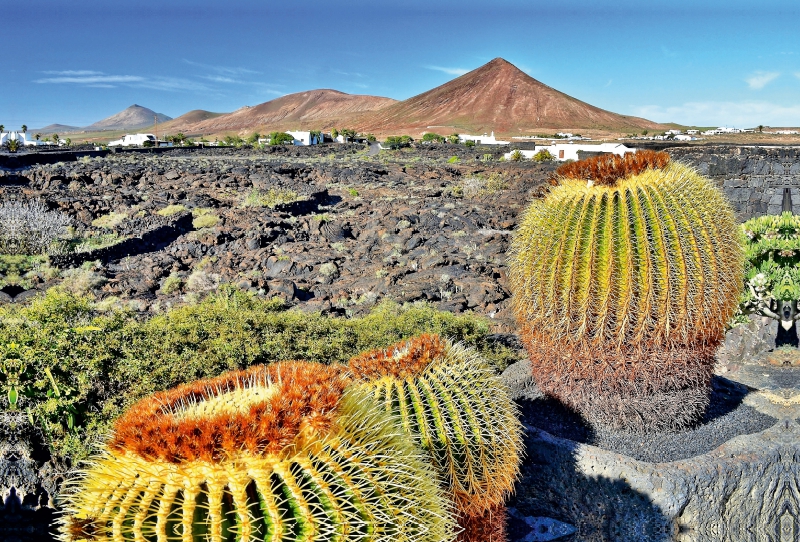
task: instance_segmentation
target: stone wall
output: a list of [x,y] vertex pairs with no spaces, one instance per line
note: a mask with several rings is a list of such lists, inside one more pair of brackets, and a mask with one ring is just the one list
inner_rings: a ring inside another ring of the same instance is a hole
[[693,146],[667,149],[674,159],[690,164],[717,183],[725,192],[733,205],[739,219],[743,221],[756,216],[780,213],[784,187],[792,187],[793,209],[796,214],[800,214],[800,147],[711,146]]

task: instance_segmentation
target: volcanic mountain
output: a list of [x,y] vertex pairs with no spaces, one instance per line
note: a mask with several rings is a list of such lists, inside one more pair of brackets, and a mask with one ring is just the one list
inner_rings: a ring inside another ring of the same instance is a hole
[[153,125],[154,117],[157,117],[159,123],[171,120],[169,116],[155,112],[151,109],[134,104],[123,111],[81,129],[88,132],[107,130],[131,130],[151,126]]
[[621,115],[598,108],[560,92],[536,80],[502,58],[496,58],[487,64],[434,89],[359,118],[355,124],[360,131],[382,133],[407,133],[413,135],[425,131],[482,133],[492,130],[500,134],[534,133],[540,129],[582,130],[593,129],[617,132],[646,129],[664,129],[661,125],[642,118]]
[[361,95],[353,95],[329,89],[320,89],[291,94],[251,107],[244,107],[236,111],[197,122],[169,123],[172,131],[180,130],[189,135],[218,133],[228,131],[250,131],[297,130],[304,129],[311,130],[344,127],[344,121],[358,114],[379,109],[397,102],[393,99],[381,97]]

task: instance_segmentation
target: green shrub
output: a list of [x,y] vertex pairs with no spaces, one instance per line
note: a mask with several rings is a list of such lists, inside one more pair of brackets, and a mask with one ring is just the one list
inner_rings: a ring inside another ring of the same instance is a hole
[[171,216],[181,212],[186,211],[186,206],[178,204],[174,204],[166,207],[155,213],[161,216]]
[[287,133],[283,132],[271,132],[269,135],[269,144],[273,145],[292,144],[294,141],[294,137]]
[[[459,315],[437,310],[427,304],[399,305],[388,302],[380,303],[365,317],[346,319],[288,310],[280,300],[265,300],[225,286],[199,303],[183,306],[140,321],[129,311],[114,308],[102,314],[93,307],[92,298],[53,288],[27,306],[0,305],[0,347],[14,343],[25,349],[25,368],[20,377],[20,410],[28,411],[56,457],[71,456],[77,461],[90,453],[89,444],[107,433],[111,423],[124,408],[143,397],[182,383],[257,364],[292,359],[303,359],[325,363],[345,362],[360,352],[381,347],[427,332],[436,333],[473,346],[499,371],[518,359],[517,353],[486,338],[491,330],[487,319],[470,314]],[[0,370],[0,390],[9,391],[10,378]],[[5,392],[0,395],[0,410],[6,406]],[[60,395],[47,395],[49,389],[57,387]]]
[[194,228],[198,229],[205,228],[213,227],[219,222],[220,218],[216,215],[208,213],[209,214],[202,214],[193,219],[192,223]]
[[272,209],[279,205],[301,201],[306,198],[289,189],[277,189],[271,188],[265,192],[255,189],[250,191],[242,203],[242,207],[267,207]]
[[525,159],[523,153],[518,149],[512,152],[509,157],[510,160],[516,162],[522,161]]
[[450,163],[455,163],[459,161],[459,160],[458,156],[453,156],[449,158],[447,162]]
[[126,220],[128,217],[126,213],[120,213],[112,212],[101,216],[92,221],[92,226],[99,228],[112,229],[116,227]]

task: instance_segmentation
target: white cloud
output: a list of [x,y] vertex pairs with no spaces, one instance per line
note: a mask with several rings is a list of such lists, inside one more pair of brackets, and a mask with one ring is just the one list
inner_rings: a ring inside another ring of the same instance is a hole
[[751,89],[761,89],[780,75],[780,72],[769,72],[757,71],[752,75],[745,79]]
[[33,83],[46,84],[85,84],[83,85],[96,84],[125,83],[132,83],[144,81],[144,77],[128,75],[93,75],[77,76],[73,75],[71,76],[65,76],[37,79]]
[[467,73],[471,70],[460,68],[446,67],[434,66],[430,65],[424,67],[427,69],[444,72],[446,74],[459,76]]
[[223,75],[233,76],[251,74],[259,74],[260,72],[241,67],[227,66],[210,65],[183,59],[184,62],[190,65],[203,68],[214,72]]
[[633,114],[642,117],[658,122],[675,122],[685,125],[708,126],[731,126],[743,128],[752,127],[760,125],[777,126],[800,126],[800,105],[784,106],[762,101],[730,102],[710,102],[689,102],[679,105],[666,107],[654,105],[633,107]]
[[44,71],[40,73],[52,75],[73,76],[103,75],[103,72],[88,70],[65,70],[63,71]]

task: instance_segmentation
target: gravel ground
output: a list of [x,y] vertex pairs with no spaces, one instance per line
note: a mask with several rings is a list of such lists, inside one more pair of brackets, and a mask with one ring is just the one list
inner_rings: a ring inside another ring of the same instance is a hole
[[761,413],[741,402],[750,390],[741,384],[719,377],[713,378],[710,405],[703,420],[691,429],[671,433],[665,432],[648,434],[614,431],[589,425],[579,416],[566,408],[557,401],[544,396],[526,376],[525,361],[509,367],[503,376],[519,406],[523,424],[541,429],[555,436],[595,446],[631,457],[638,460],[652,462],[666,462],[686,459],[709,452],[734,437],[763,431],[776,423],[776,419]]

